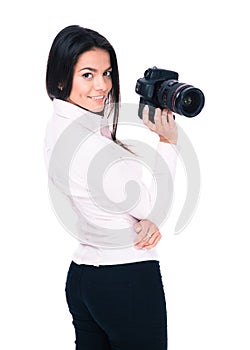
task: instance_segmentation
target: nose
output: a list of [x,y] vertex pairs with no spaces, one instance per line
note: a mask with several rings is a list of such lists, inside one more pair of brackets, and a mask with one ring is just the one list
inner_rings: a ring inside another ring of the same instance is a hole
[[107,86],[106,82],[105,81],[104,76],[100,75],[101,76],[96,76],[95,79],[94,84],[94,88],[97,90],[101,90],[105,91]]

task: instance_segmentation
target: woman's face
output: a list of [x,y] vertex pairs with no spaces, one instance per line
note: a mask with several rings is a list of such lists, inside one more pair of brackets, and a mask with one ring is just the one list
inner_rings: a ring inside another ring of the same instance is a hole
[[110,56],[108,52],[99,48],[95,48],[80,55],[74,69],[71,93],[67,101],[80,106],[93,112],[100,112],[104,109],[104,105],[109,93],[112,88],[112,80],[111,75],[112,70],[110,60]]

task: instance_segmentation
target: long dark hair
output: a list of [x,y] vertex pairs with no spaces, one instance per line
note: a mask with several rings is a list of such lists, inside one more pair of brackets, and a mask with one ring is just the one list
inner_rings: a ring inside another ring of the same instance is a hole
[[102,49],[109,52],[112,70],[112,88],[110,92],[109,99],[110,105],[112,106],[111,110],[113,113],[113,126],[112,137],[113,141],[120,143],[116,138],[116,133],[118,121],[120,102],[120,89],[118,65],[115,50],[106,38],[97,32],[93,30],[76,25],[71,25],[63,29],[58,33],[53,42],[48,56],[46,78],[46,87],[49,97],[53,100],[54,98],[64,100],[66,101],[70,94],[72,87],[74,68],[81,54],[94,48]]

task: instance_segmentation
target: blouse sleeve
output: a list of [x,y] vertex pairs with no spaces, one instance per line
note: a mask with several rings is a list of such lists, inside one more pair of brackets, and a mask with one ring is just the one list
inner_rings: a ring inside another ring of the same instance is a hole
[[[137,219],[148,219],[152,221],[156,224],[160,225],[166,216],[171,205],[173,194],[173,183],[175,174],[177,155],[177,147],[170,144],[159,142],[157,149],[153,151],[150,148],[145,150],[143,157],[128,157],[115,162],[104,175],[103,180],[104,191],[107,196],[112,202],[116,203],[118,208],[124,212],[128,213]],[[150,183],[148,186],[143,179],[143,167],[148,168],[150,175]],[[148,153],[150,149],[151,154]]]
[[[128,214],[139,220],[147,218],[159,226],[166,216],[171,204],[173,185],[177,156],[177,150],[176,146],[169,144],[160,142],[155,150],[143,144],[138,153],[133,154],[129,152],[113,142],[95,135],[85,142],[83,146],[76,153],[71,163],[70,177],[71,185],[71,190],[74,196],[89,196],[89,200],[97,207],[105,212],[111,212],[115,215]],[[143,178],[143,167],[147,168],[151,175],[151,184],[147,185]]]
[[[102,212],[104,218],[106,213],[114,215],[130,215],[138,220],[145,219],[149,219],[157,225],[160,225],[166,216],[171,205],[173,193],[173,182],[178,152],[176,146],[170,144],[159,142],[157,149],[153,150],[144,144],[138,154],[133,154],[119,146],[112,141],[94,135],[86,141],[83,146],[78,149],[71,162],[71,167],[69,172],[71,193],[73,198],[83,198],[85,209],[88,210],[87,206],[91,206],[92,210],[98,209],[98,213]],[[151,175],[151,180],[148,186],[143,178],[143,170],[144,166],[148,169]]]

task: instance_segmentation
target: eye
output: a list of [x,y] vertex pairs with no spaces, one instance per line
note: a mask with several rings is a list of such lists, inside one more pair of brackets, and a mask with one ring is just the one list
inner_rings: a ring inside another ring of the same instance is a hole
[[111,77],[112,75],[112,71],[106,71],[105,73],[104,71],[104,76],[107,77]]
[[84,73],[82,76],[87,79],[91,79],[93,77],[92,73]]

